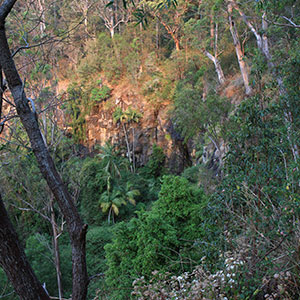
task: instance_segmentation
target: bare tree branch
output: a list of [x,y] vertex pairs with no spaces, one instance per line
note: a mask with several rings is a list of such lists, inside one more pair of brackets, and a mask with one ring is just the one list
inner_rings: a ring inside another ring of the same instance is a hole
[[[87,228],[87,224],[84,224],[75,205],[74,201],[57,170],[53,160],[43,140],[37,119],[35,114],[30,107],[24,89],[24,85],[21,79],[11,54],[6,35],[5,26],[5,18],[9,13],[15,2],[15,0],[5,1],[0,8],[0,16],[3,16],[0,20],[0,62],[17,109],[18,114],[29,138],[33,152],[37,160],[41,172],[48,184],[66,220],[68,230],[72,249],[72,269],[73,279],[72,300],[85,300],[87,295],[88,277],[86,263],[85,249]],[[49,299],[49,297],[39,298],[32,293],[30,299]],[[11,275],[15,277],[18,273],[17,269]]]
[[294,24],[297,26],[291,25],[293,24],[283,23],[279,23],[269,19],[267,19],[265,17],[265,21],[269,24],[270,24],[283,27],[298,28],[300,28],[300,25],[298,25]]

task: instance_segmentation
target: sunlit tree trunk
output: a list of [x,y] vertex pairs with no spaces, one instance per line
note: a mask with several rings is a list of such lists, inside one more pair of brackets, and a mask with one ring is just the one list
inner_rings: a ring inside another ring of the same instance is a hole
[[109,29],[110,31],[111,38],[114,38],[114,33],[115,29],[114,24],[114,17],[112,13],[110,20],[111,18],[110,22],[110,26],[111,25]]
[[238,33],[236,28],[235,23],[232,17],[232,6],[229,2],[228,6],[228,10],[229,20],[230,31],[234,42],[234,45],[241,73],[243,80],[246,95],[250,95],[252,92],[249,82],[248,68],[245,59],[239,39]]
[[174,41],[176,51],[179,51],[181,48],[179,34],[180,26],[179,21],[181,16],[182,15],[178,13],[174,16],[175,24],[172,26],[166,23],[163,19],[159,13],[157,13],[156,16],[159,21],[163,26]]
[[39,27],[40,25],[40,31],[42,35],[45,33],[46,26],[45,19],[45,4],[44,0],[38,0],[38,3],[40,15],[40,22]]
[[205,55],[214,63],[215,68],[218,78],[219,83],[222,85],[225,83],[225,78],[220,62],[216,56],[214,56],[207,51],[205,51]]
[[[284,97],[287,93],[284,85],[282,77],[276,72],[275,64],[272,60],[272,56],[269,50],[268,36],[267,35],[268,24],[266,20],[266,12],[263,13],[262,18],[262,34],[259,33],[243,12],[238,5],[235,0],[231,0],[230,3],[231,7],[235,9],[239,14],[242,18],[244,22],[254,35],[256,39],[258,49],[260,50],[265,57],[268,67],[271,71],[278,85],[279,89],[279,94]],[[292,135],[292,127],[293,119],[291,110],[289,109],[290,105],[286,100],[287,109],[284,113],[284,117],[287,130],[287,138],[290,144],[291,149],[294,159],[295,163],[297,163],[299,158],[299,151],[297,146],[295,142],[293,142]]]

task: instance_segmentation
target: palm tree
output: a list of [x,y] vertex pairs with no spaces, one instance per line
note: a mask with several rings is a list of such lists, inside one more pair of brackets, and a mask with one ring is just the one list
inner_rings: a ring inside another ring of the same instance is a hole
[[126,126],[127,118],[127,114],[119,107],[118,106],[113,114],[113,118],[114,122],[118,124],[119,123],[122,125],[123,131],[124,132],[127,149],[127,154],[129,161],[131,169],[132,171],[132,164],[131,166],[132,161],[131,158],[129,142],[128,137]]
[[136,202],[135,198],[140,195],[140,191],[137,189],[133,189],[133,184],[131,182],[127,182],[125,188],[121,189],[125,198],[125,200],[134,205],[136,204]]
[[100,206],[102,210],[103,214],[108,212],[108,223],[110,223],[111,216],[114,224],[114,216],[119,214],[119,210],[122,205],[126,205],[129,203],[128,202],[135,206],[136,202],[135,198],[140,195],[140,194],[139,190],[135,189],[133,189],[133,187],[132,183],[128,182],[127,181],[126,187],[118,187],[112,188],[111,184],[108,185],[108,189],[101,195],[100,200]]
[[100,200],[100,206],[102,210],[103,214],[108,212],[108,223],[110,223],[111,216],[114,224],[114,215],[118,215],[119,213],[119,209],[122,205],[126,205],[126,201],[125,200],[122,196],[121,192],[117,190],[114,190],[111,192],[108,190],[101,195]]
[[116,146],[106,141],[105,145],[100,147],[100,152],[97,156],[100,158],[104,165],[104,170],[106,174],[111,176],[113,177],[117,177],[121,178],[121,168],[123,165],[126,169],[127,167],[126,160],[119,155],[117,154],[119,154],[116,150]]
[[[141,118],[142,118],[142,114],[136,110],[135,110],[130,107],[125,111],[125,113],[127,117],[127,121],[128,123],[135,122],[133,123],[138,123]],[[133,139],[132,144],[132,156],[133,168],[133,172],[135,172],[135,160],[134,137],[134,127],[132,127],[132,135]]]
[[[119,123],[122,124],[123,132],[124,132],[127,149],[127,155],[130,163],[131,171],[135,171],[135,162],[134,149],[132,150],[133,154],[131,158],[131,155],[129,140],[126,125],[132,123],[130,122],[135,122],[135,123],[139,122],[139,121],[142,116],[142,114],[136,110],[135,110],[130,107],[125,111],[124,111],[119,107],[117,107],[113,115],[113,119],[115,123]],[[132,128],[133,134],[133,147],[131,148],[134,148],[134,128]]]

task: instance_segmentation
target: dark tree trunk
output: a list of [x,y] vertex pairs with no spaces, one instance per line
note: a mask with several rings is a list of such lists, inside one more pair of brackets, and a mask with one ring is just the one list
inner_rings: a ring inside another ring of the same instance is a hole
[[37,160],[40,170],[51,190],[66,220],[72,249],[72,265],[73,279],[72,300],[85,300],[87,295],[88,278],[86,265],[85,248],[87,225],[83,223],[77,210],[73,200],[56,169],[56,168],[42,137],[39,127],[36,114],[30,107],[24,90],[24,86],[11,55],[7,41],[5,30],[5,19],[12,8],[16,0],[5,0],[0,8],[0,62],[14,100],[18,114],[30,140],[31,146]]
[[0,194],[0,264],[14,288],[15,292],[19,295],[20,299],[25,300],[30,300],[34,299],[39,300],[51,300],[36,277],[29,263],[21,246],[16,233],[10,221]]
[[[2,112],[3,96],[4,88],[3,81],[2,68],[0,64],[0,123],[1,121],[2,116]],[[0,133],[1,131],[1,126],[0,128]]]

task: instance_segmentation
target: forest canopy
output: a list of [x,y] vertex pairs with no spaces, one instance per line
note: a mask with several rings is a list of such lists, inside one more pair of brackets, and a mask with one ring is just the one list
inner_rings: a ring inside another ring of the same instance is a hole
[[0,290],[0,298],[9,300],[20,299],[109,299],[113,300],[140,299],[218,299],[300,299],[300,225],[299,221],[300,207],[300,108],[300,4],[298,0],[266,1],[206,0],[126,1],[115,0],[53,1],[2,0],[0,4]]

